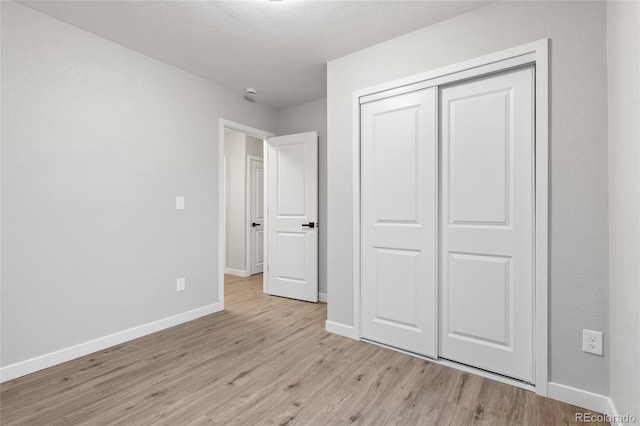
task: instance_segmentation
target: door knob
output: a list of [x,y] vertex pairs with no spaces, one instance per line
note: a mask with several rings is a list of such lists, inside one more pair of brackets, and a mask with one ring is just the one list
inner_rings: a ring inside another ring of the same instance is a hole
[[253,227],[259,226],[260,224],[254,222],[250,225]]
[[315,228],[315,224],[314,222],[310,222],[307,224],[302,224],[303,227]]

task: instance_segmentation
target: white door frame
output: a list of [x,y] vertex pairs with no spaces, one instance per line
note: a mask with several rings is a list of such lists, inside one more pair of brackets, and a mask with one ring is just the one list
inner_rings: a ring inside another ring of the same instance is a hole
[[[247,208],[246,233],[246,262],[249,275],[251,275],[251,251],[252,253],[251,238],[252,226],[250,225],[251,219],[250,221],[251,214],[250,210],[251,206],[251,190],[252,186],[251,171],[251,161],[254,160],[262,162],[264,168],[264,158],[259,157],[252,155],[247,155],[246,164],[246,204]],[[263,232],[266,230],[266,226],[263,222]],[[265,187],[263,184],[263,199]],[[264,221],[266,221],[266,218],[263,213]],[[264,258],[264,250],[263,252],[263,260]],[[263,205],[264,207],[264,200]]]
[[[225,128],[234,130],[263,140],[276,135],[273,133],[262,130],[224,119],[220,118],[219,123],[218,146],[218,238],[218,288],[218,301],[220,304],[220,310],[224,309],[224,274],[226,259],[226,231],[225,214],[226,210],[225,187],[225,179],[224,172],[225,166],[224,162],[225,150],[225,136],[224,132]],[[247,263],[247,269],[250,264]]]
[[353,263],[353,326],[353,331],[357,340],[361,338],[360,320],[361,280],[361,225],[360,112],[361,103],[425,88],[463,80],[497,72],[528,64],[535,64],[535,161],[534,280],[535,293],[534,302],[534,368],[535,386],[530,386],[517,381],[450,362],[437,360],[432,362],[444,364],[513,385],[533,390],[541,396],[548,396],[548,276],[549,189],[548,185],[549,161],[549,58],[549,38],[537,41],[438,69],[356,91],[352,98],[353,126]]

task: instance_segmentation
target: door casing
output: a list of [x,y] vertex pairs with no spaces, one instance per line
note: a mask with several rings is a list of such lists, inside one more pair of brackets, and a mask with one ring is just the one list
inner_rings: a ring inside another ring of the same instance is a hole
[[354,92],[352,99],[353,127],[353,263],[353,333],[352,338],[361,339],[360,317],[361,285],[361,190],[360,107],[361,103],[409,92],[428,87],[451,83],[507,70],[529,64],[535,65],[535,91],[534,95],[535,133],[534,171],[535,175],[534,244],[534,347],[535,386],[530,385],[498,375],[447,361],[435,360],[435,362],[472,372],[498,381],[531,390],[542,396],[548,396],[548,289],[549,175],[549,115],[549,38],[537,41],[508,49],[442,68],[360,90]]

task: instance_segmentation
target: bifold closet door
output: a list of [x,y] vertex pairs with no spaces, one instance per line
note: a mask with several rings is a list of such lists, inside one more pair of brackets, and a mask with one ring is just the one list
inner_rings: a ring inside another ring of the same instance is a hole
[[361,108],[361,216],[362,246],[361,257],[361,331],[364,338],[427,356],[436,356],[436,348],[436,221],[436,96],[434,87],[363,104]]
[[534,155],[533,88],[533,67],[527,67],[440,88],[439,105],[441,154],[440,281],[440,296],[439,353],[441,357],[533,383],[533,309]]

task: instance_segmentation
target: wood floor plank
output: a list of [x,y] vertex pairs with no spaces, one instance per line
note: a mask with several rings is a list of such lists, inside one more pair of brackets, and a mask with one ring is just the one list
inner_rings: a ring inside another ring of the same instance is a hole
[[325,332],[326,306],[269,296],[262,293],[262,276],[245,278],[225,276],[225,298],[226,310],[2,384],[0,388],[0,424],[5,425],[349,425],[514,425],[575,424],[575,414],[587,410],[539,397],[533,393],[366,343],[356,341]]

